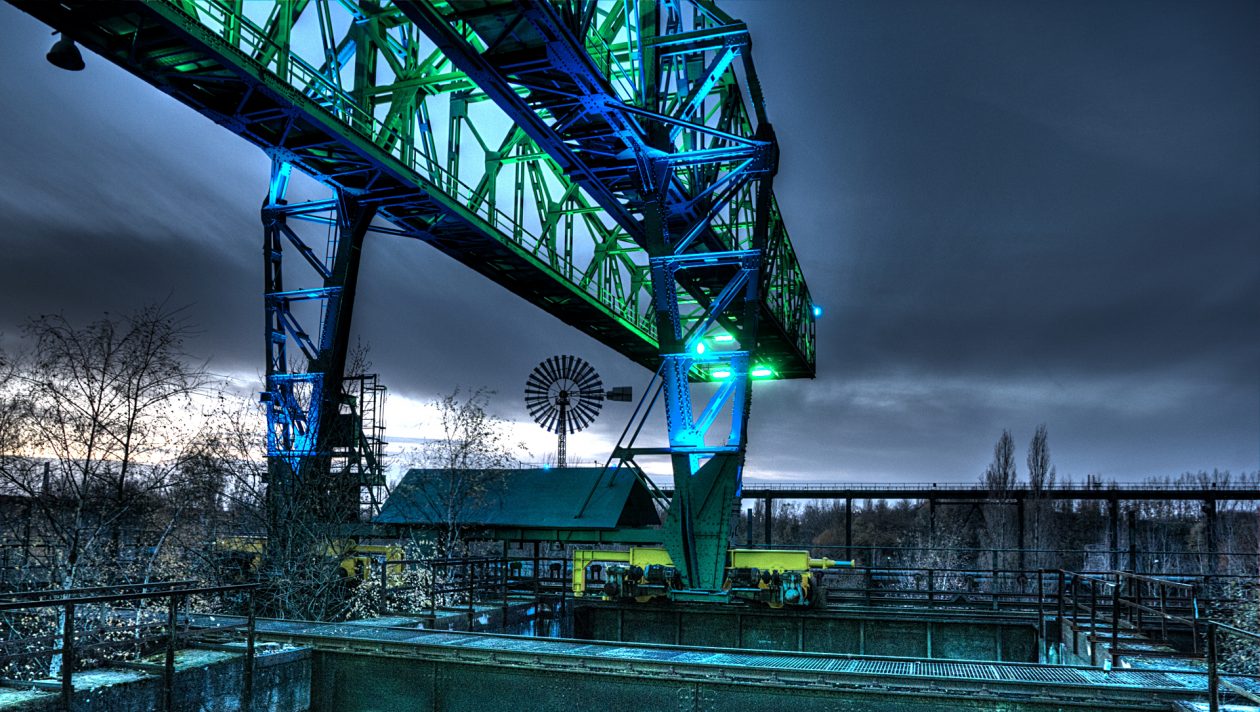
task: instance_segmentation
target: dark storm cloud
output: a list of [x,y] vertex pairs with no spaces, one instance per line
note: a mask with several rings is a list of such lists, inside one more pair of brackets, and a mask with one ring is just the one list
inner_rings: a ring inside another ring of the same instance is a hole
[[[1260,7],[1253,3],[801,3],[734,2],[723,4],[752,27],[759,70],[784,151],[776,189],[818,301],[829,308],[819,328],[820,382],[797,392],[824,425],[803,428],[789,399],[759,398],[756,414],[763,431],[750,452],[774,452],[775,472],[789,474],[810,460],[841,475],[930,479],[975,476],[1000,428],[1011,427],[1022,440],[1040,420],[1048,422],[1062,469],[1130,476],[1212,466],[1255,468],[1260,449],[1260,168]],[[821,444],[811,453],[783,448],[807,433]],[[787,20],[787,6],[813,18],[808,24]]]
[[[1002,427],[1025,443],[1037,423],[1047,421],[1061,474],[1133,477],[1215,467],[1256,469],[1260,451],[1260,49],[1260,3],[732,2],[721,3],[753,30],[757,64],[783,152],[776,190],[816,300],[827,310],[819,325],[819,379],[757,385],[748,465],[753,476],[944,481],[976,477]],[[10,70],[0,77],[0,245],[4,253],[0,330],[10,335],[27,315],[58,310],[84,318],[162,299],[188,305],[204,332],[196,347],[219,370],[255,376],[261,368],[261,237],[257,211],[268,172],[262,152],[96,57],[79,75],[55,70],[41,58],[51,40],[45,27],[0,4],[0,55]],[[461,385],[495,388],[500,413],[524,420],[520,383],[537,362],[552,353],[573,352],[595,363],[608,385],[642,386],[646,372],[423,244],[379,237],[365,251],[355,325],[391,391],[423,400]],[[613,440],[629,410],[609,404],[594,434]]]

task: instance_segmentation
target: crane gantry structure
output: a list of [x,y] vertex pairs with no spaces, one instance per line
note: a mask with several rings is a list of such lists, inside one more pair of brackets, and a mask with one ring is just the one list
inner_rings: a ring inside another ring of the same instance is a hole
[[[752,379],[814,376],[814,306],[772,191],[779,153],[752,59],[748,29],[708,0],[280,0],[273,2],[230,0],[8,0],[13,4],[268,152],[274,167],[262,210],[265,274],[269,487],[275,491],[317,490],[329,514],[353,512],[370,479],[332,471],[338,419],[348,411],[342,388],[361,250],[368,232],[389,233],[424,241],[656,373],[666,409],[669,444],[664,448],[619,447],[617,458],[667,454],[675,484],[663,538],[688,588],[720,589],[732,503],[737,499],[744,457]],[[287,181],[294,167],[331,189],[330,199],[289,202]],[[310,225],[325,230],[323,249],[311,239]],[[301,273],[283,258],[296,254]]]

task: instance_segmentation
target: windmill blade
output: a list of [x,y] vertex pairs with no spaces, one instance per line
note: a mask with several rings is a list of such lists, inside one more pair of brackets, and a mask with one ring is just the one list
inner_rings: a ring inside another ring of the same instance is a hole
[[573,356],[566,354],[561,357],[562,361],[561,366],[561,378],[568,380],[573,380],[572,375],[574,369]]
[[583,363],[584,369],[580,370],[575,381],[579,388],[586,389],[597,385],[602,388],[602,382],[597,372],[588,364]]
[[556,428],[556,424],[559,418],[558,410],[554,409],[548,411],[544,416],[544,422],[540,423],[542,427],[550,432],[557,432]]
[[557,375],[552,362],[552,356],[539,364],[535,371],[539,377],[539,381],[543,383],[548,387],[555,382]]
[[564,356],[553,356],[548,361],[552,374],[553,381],[558,381],[564,378]]
[[556,410],[555,405],[547,401],[542,402],[533,404],[534,405],[527,404],[527,407],[533,417],[537,420],[541,414]]
[[548,362],[544,361],[535,367],[530,373],[529,380],[536,380],[542,383],[546,383],[550,381],[551,377],[546,367]]
[[592,419],[599,414],[602,404],[597,401],[592,401],[585,399],[579,399],[577,402],[578,407],[589,413]]
[[579,402],[576,407],[572,409],[571,413],[573,413],[581,424],[579,429],[584,428],[592,422],[598,414],[598,410],[583,402]]
[[540,380],[535,381],[532,375],[526,386],[526,393],[533,391],[533,392],[545,395],[549,392],[550,383]]
[[575,381],[582,381],[586,379],[595,372],[594,368],[586,361],[580,358],[574,357],[574,367],[573,376]]
[[577,404],[586,412],[589,413],[590,419],[593,420],[598,416],[601,411],[602,403],[583,400]]
[[525,393],[526,397],[544,398],[545,399],[549,397],[549,390],[545,387],[539,387],[531,384],[527,386]]
[[526,402],[527,409],[530,413],[532,417],[537,417],[537,413],[544,412],[554,406],[546,400],[540,401]]
[[589,388],[584,387],[579,390],[579,395],[584,399],[602,402],[605,398],[605,394],[601,383]]
[[602,382],[597,376],[594,378],[578,384],[579,390],[585,393],[588,392],[597,392],[602,394],[604,390]]
[[555,405],[547,401],[540,401],[531,404],[527,403],[527,408],[530,412],[532,416],[536,417],[540,414],[555,409]]
[[603,400],[603,391],[586,391],[584,390],[577,393],[577,400],[591,406],[598,412],[602,406]]
[[575,432],[584,428],[590,421],[587,414],[577,408],[570,410],[568,415],[571,432]]

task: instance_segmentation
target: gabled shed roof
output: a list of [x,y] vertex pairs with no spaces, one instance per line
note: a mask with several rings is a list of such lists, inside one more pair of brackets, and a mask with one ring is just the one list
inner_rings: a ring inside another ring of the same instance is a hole
[[583,468],[479,470],[411,469],[393,490],[375,521],[379,523],[426,527],[456,525],[490,528],[611,529],[660,525],[660,520],[647,488],[628,471],[622,470],[612,477],[600,467]]

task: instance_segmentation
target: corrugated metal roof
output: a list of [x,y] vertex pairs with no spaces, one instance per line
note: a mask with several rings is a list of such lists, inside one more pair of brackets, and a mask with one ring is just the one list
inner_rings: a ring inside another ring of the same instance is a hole
[[[601,476],[603,468],[589,468],[485,470],[411,469],[394,489],[376,519],[378,523],[420,526],[444,526],[452,518],[457,525],[495,528],[606,529],[659,525],[660,521],[647,488],[629,472],[622,470],[615,477]],[[583,510],[588,493],[592,496]]]

